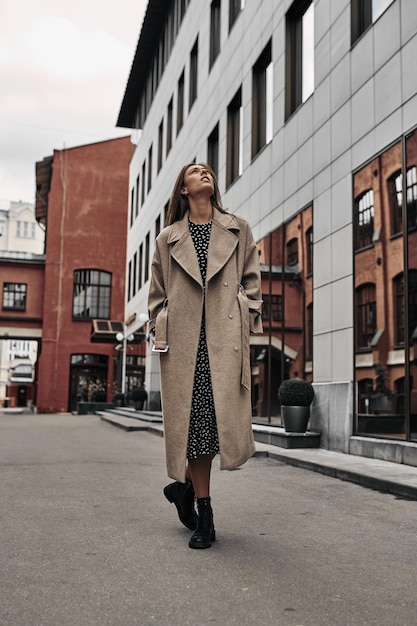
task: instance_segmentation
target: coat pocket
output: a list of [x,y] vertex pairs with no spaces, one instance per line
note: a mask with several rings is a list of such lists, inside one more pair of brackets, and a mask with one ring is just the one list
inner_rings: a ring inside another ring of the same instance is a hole
[[256,300],[248,298],[248,297],[243,286],[239,284],[238,287],[238,298],[241,311],[245,308],[247,310],[247,314],[249,318],[249,329],[250,333],[263,333],[262,318],[262,310],[263,300]]

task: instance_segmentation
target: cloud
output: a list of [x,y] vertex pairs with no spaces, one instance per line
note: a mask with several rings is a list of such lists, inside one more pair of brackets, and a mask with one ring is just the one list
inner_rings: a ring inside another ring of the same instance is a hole
[[27,58],[30,63],[45,72],[62,77],[76,77],[95,76],[117,72],[124,68],[128,67],[131,54],[127,46],[123,43],[104,31],[82,31],[76,24],[65,18],[57,16],[45,16],[34,23],[28,36],[22,37],[22,48],[26,53]]
[[52,154],[55,149],[68,148],[129,134],[128,130],[115,127],[146,5],[148,0],[120,0],[103,8],[103,0],[35,0],[0,0],[0,200],[33,200],[35,183],[35,163]]

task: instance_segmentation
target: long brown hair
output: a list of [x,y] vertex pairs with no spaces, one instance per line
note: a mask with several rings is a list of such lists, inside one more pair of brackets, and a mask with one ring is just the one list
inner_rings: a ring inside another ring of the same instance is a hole
[[[185,172],[190,167],[197,164],[193,163],[188,163],[182,167],[178,175],[172,191],[168,207],[167,216],[165,225],[168,226],[181,219],[189,209],[189,197],[181,193],[184,183]],[[224,213],[226,212],[222,205],[221,197],[216,176],[210,165],[201,162],[199,165],[207,169],[213,179],[214,191],[210,198],[212,206]]]

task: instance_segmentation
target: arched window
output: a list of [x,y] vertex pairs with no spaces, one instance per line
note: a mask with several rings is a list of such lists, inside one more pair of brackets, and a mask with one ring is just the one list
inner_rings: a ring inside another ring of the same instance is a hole
[[286,247],[287,251],[287,265],[289,266],[293,266],[298,264],[298,242],[297,238],[293,238],[288,242]]
[[[388,180],[388,184],[390,199],[392,227],[392,234],[402,233],[402,206],[403,196],[402,173],[400,169]],[[417,169],[415,165],[407,169],[406,178],[406,192],[407,218],[408,222],[407,227],[409,231],[417,228]]]
[[372,240],[374,228],[374,197],[373,190],[369,189],[356,199],[355,200],[355,250],[359,250],[372,244]]
[[[405,338],[405,301],[404,274],[401,273],[394,278],[394,289],[395,329],[395,334],[396,344],[400,345],[404,344]],[[413,269],[408,271],[408,331],[410,340],[417,326],[417,270]]]
[[77,319],[110,319],[111,285],[111,274],[104,271],[89,269],[74,270],[73,312],[73,317]]

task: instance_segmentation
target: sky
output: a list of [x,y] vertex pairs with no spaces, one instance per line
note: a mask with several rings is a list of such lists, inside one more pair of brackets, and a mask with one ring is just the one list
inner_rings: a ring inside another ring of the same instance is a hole
[[128,129],[115,128],[147,5],[147,0],[118,0],[114,2],[99,0],[0,0],[0,202],[16,201],[35,202],[35,163],[53,154],[54,149],[64,149],[131,134]]

